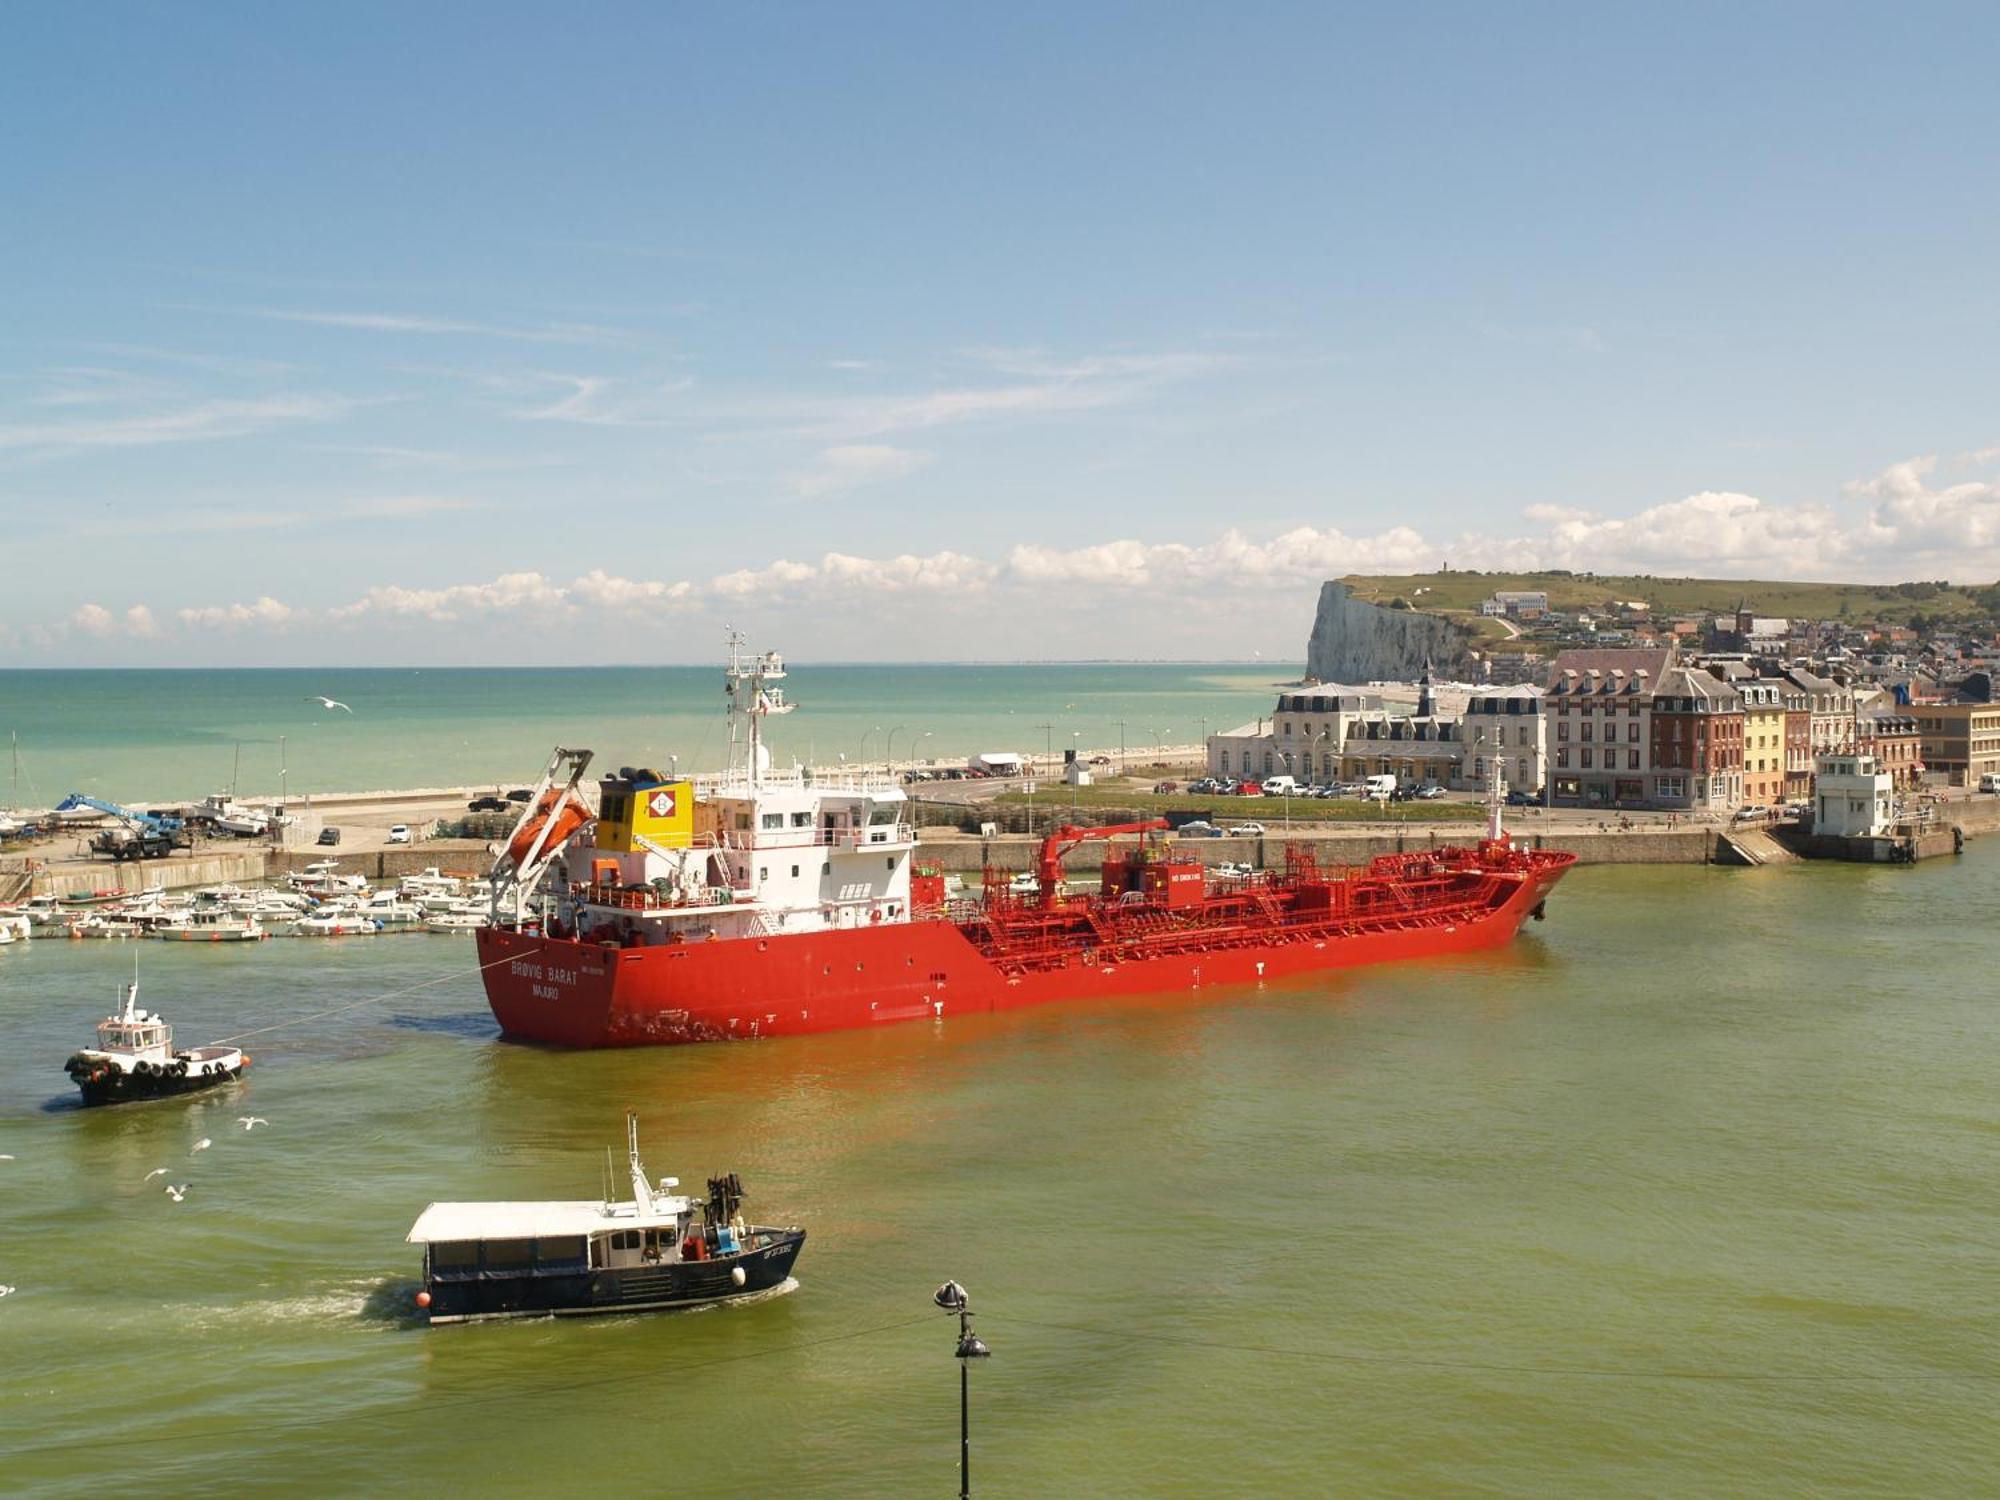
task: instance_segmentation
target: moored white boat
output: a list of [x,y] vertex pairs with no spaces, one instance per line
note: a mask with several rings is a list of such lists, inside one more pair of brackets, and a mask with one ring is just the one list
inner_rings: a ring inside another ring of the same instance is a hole
[[294,935],[306,937],[333,937],[374,935],[382,929],[374,919],[350,909],[334,909],[303,916],[295,924]]
[[202,942],[243,942],[260,941],[268,934],[254,918],[238,915],[221,908],[196,908],[162,921],[153,928],[153,935],[163,940]]

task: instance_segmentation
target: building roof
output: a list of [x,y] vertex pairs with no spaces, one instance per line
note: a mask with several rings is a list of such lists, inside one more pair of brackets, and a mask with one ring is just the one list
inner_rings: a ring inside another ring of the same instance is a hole
[[1551,663],[1548,682],[1551,691],[1582,691],[1582,687],[1565,684],[1588,684],[1592,671],[1599,674],[1597,691],[1605,691],[1614,673],[1622,673],[1626,684],[1635,683],[1642,671],[1649,687],[1657,682],[1676,657],[1672,646],[1636,648],[1579,648],[1562,650]]
[[433,1202],[425,1209],[406,1237],[407,1243],[573,1236],[613,1229],[675,1225],[680,1214],[690,1211],[692,1201],[680,1195],[654,1195],[652,1214],[643,1214],[634,1202],[608,1204],[602,1201]]
[[1741,697],[1734,687],[1721,681],[1704,669],[1674,665],[1664,673],[1656,689],[1658,696],[1668,698],[1686,698],[1696,700],[1701,712],[1726,712],[1738,710],[1742,707]]

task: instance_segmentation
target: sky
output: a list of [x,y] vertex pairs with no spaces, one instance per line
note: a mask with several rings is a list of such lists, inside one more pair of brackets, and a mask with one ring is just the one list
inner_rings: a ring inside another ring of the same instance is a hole
[[1297,658],[1322,578],[1439,566],[1870,580],[2000,577],[2000,203],[1992,83],[2000,10],[1987,5],[788,5],[15,5],[0,25],[0,666],[710,662],[729,627],[800,659]]

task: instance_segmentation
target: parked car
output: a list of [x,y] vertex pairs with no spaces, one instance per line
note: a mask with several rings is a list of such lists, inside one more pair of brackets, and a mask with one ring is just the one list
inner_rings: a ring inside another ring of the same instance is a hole
[[406,845],[412,843],[412,833],[410,827],[405,824],[399,824],[391,827],[388,833],[387,842],[392,845],[401,844]]
[[1445,789],[1439,785],[1427,783],[1416,788],[1413,795],[1417,798],[1423,800],[1434,800],[1443,798],[1446,794]]
[[335,846],[341,843],[341,831],[338,827],[330,826],[324,826],[317,837],[316,843],[321,846]]
[[531,800],[532,792],[528,789],[515,789],[506,793],[506,800],[515,803],[525,803]]
[[1519,807],[1540,806],[1544,798],[1539,791],[1513,790],[1506,795],[1506,805]]
[[1175,781],[1167,780],[1156,783],[1153,788],[1154,794],[1161,795],[1173,794],[1179,791],[1179,784]]
[[489,795],[474,799],[467,804],[468,811],[476,813],[489,812],[507,812],[511,805],[503,798]]
[[1264,825],[1258,822],[1246,822],[1234,825],[1228,829],[1228,835],[1232,837],[1262,837],[1266,831]]
[[1201,838],[1222,836],[1222,831],[1212,823],[1206,820],[1193,820],[1178,826],[1173,830],[1176,834],[1186,837]]
[[1096,755],[1088,758],[1088,764],[1095,766],[1108,766],[1113,763],[1112,758],[1106,755]]
[[1769,807],[1758,804],[1747,804],[1737,810],[1733,815],[1733,821],[1753,821],[1767,819],[1772,811]]
[[1262,784],[1254,781],[1245,781],[1235,785],[1232,790],[1235,795],[1246,797],[1260,797],[1264,795]]

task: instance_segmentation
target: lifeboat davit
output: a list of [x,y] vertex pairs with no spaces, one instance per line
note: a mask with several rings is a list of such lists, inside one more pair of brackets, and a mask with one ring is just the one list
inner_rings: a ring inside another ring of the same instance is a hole
[[507,845],[507,858],[517,867],[524,865],[546,827],[548,835],[541,842],[541,851],[546,855],[558,849],[594,816],[586,804],[569,787],[551,787],[543,792],[526,820]]

